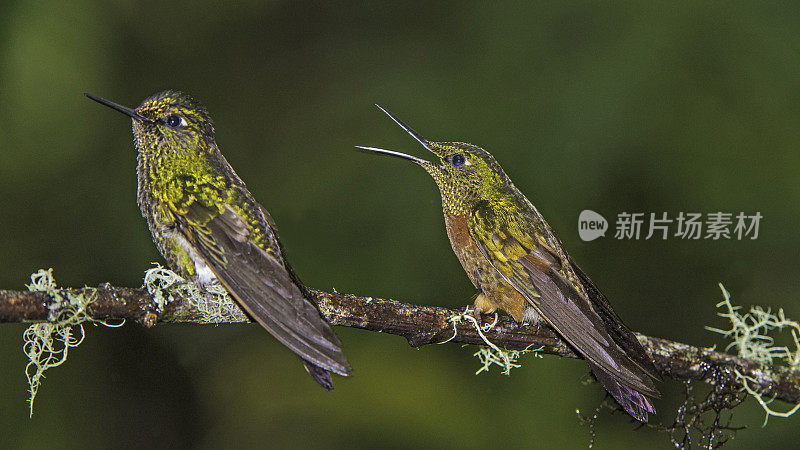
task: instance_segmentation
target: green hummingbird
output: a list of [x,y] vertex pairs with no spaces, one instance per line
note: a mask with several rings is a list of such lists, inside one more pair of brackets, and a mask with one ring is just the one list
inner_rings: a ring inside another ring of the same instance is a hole
[[333,389],[330,371],[346,376],[352,371],[341,349],[341,343],[329,324],[321,316],[314,303],[308,300],[309,292],[296,276],[287,261],[271,216],[254,198],[221,153],[215,141],[213,124],[205,107],[188,95],[175,91],[165,91],[147,98],[134,110],[89,94],[89,98],[131,117],[135,148],[138,153],[138,204],[159,250],[172,268],[183,277],[205,285],[218,279],[246,313],[302,359],[306,369],[316,382],[328,390]]
[[635,336],[614,311],[606,298],[570,257],[548,223],[528,199],[517,189],[493,156],[480,147],[460,142],[430,142],[382,107],[377,106],[425,148],[437,157],[438,161],[429,161],[406,154],[372,147],[357,147],[364,150],[409,160],[423,167],[434,179],[440,190],[447,233],[453,250],[474,286],[479,290],[474,302],[476,317],[499,310],[507,311],[518,323],[547,323],[587,361],[592,372],[604,387],[632,417],[644,423],[655,410],[648,398],[660,396],[652,379],[661,379],[656,368]]

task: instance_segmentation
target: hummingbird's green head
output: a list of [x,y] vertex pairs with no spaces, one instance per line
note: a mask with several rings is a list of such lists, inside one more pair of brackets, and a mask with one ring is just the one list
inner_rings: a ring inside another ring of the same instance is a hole
[[210,117],[204,106],[189,96],[178,91],[164,91],[146,99],[135,109],[128,108],[90,94],[85,96],[131,117],[135,143],[138,152],[151,156],[159,155],[166,151],[191,151],[195,149],[207,149],[212,146],[214,139],[214,128]]
[[423,167],[435,180],[441,193],[443,205],[446,211],[455,215],[468,214],[474,204],[482,200],[490,200],[506,191],[505,187],[513,185],[493,156],[481,148],[468,143],[454,142],[430,142],[383,108],[376,105],[423,146],[437,157],[435,161],[429,161],[406,154],[372,147],[358,147],[358,148],[380,154],[407,159]]

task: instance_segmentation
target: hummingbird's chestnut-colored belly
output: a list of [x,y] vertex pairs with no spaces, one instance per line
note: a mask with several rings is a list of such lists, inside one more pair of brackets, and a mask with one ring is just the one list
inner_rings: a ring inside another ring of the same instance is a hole
[[501,309],[510,313],[517,322],[545,322],[572,347],[587,360],[592,371],[603,386],[632,417],[644,423],[655,410],[648,398],[660,395],[651,378],[658,379],[658,371],[638,340],[613,311],[608,301],[592,282],[569,257],[557,237],[541,215],[525,196],[517,189],[491,154],[479,147],[463,142],[433,142],[426,139],[394,116],[381,108],[402,128],[437,158],[432,162],[403,153],[371,147],[358,147],[371,152],[402,158],[419,165],[433,177],[440,191],[447,232],[454,252],[472,282],[481,292],[475,299],[475,318],[480,317],[479,313]]
[[475,300],[474,305],[478,312],[491,313],[497,310],[507,311],[517,322],[537,322],[536,316],[528,305],[526,298],[503,279],[502,275],[493,267],[474,242],[469,232],[468,223],[468,216],[464,215],[455,216],[444,212],[447,233],[453,250],[474,286],[481,291]]

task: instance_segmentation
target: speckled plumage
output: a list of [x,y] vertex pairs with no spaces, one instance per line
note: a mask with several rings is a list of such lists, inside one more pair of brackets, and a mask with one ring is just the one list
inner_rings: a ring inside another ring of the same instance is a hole
[[300,356],[313,378],[325,388],[333,389],[328,370],[348,376],[350,367],[341,350],[341,344],[330,326],[320,315],[314,304],[307,299],[308,292],[294,274],[286,261],[271,218],[267,212],[254,198],[220,152],[214,138],[214,126],[206,109],[188,95],[174,91],[164,91],[150,97],[134,110],[91,96],[95,100],[130,116],[138,159],[138,204],[159,250],[173,269],[184,277],[204,284],[218,279],[243,309],[279,340]]
[[542,215],[516,187],[491,155],[480,147],[461,142],[430,142],[385,110],[384,111],[428,150],[438,157],[438,161],[432,162],[401,153],[369,147],[359,148],[411,160],[424,168],[435,180],[440,190],[447,232],[453,249],[471,281],[479,291],[475,301],[476,313],[505,310],[519,322],[534,322],[544,320],[585,358],[594,374],[610,394],[637,420],[647,421],[648,413],[656,412],[647,397],[659,396],[652,379],[659,379],[656,368],[633,334],[624,324],[603,295],[568,255],[562,244]]
[[[157,118],[178,112],[192,129],[166,131],[163,125],[132,120],[135,147],[137,151],[138,205],[147,222],[155,243],[170,265],[185,277],[195,278],[194,264],[187,252],[174,236],[175,215],[185,217],[195,226],[204,226],[206,221],[223,212],[223,206],[229,206],[246,221],[250,232],[248,239],[275,258],[283,262],[271,217],[253,198],[242,181],[227,162],[215,143],[213,123],[204,107],[180,92],[166,91],[144,100],[136,111],[144,117]],[[199,204],[208,214],[190,218],[190,208]]]

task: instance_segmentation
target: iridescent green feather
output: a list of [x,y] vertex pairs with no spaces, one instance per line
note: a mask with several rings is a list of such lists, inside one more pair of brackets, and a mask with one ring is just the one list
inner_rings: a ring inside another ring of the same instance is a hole
[[347,376],[351,369],[341,350],[341,344],[330,326],[320,315],[314,304],[306,298],[306,291],[286,262],[270,217],[255,200],[220,152],[214,140],[214,127],[205,108],[189,96],[178,92],[166,91],[147,98],[135,111],[90,95],[90,97],[131,117],[135,145],[138,151],[138,202],[156,244],[168,262],[181,276],[202,282],[220,281],[245,311],[278,339],[301,357],[313,378],[327,389],[333,388],[328,370]]
[[[657,397],[658,393],[651,378],[658,378],[657,370],[634,335],[622,322],[601,292],[570,258],[557,237],[538,211],[514,185],[494,158],[482,148],[466,143],[429,141],[381,107],[401,127],[437,157],[437,161],[427,161],[407,154],[370,147],[359,147],[365,150],[410,160],[422,166],[434,179],[439,187],[448,232],[453,248],[471,280],[482,293],[477,297],[483,306],[508,309],[519,321],[530,314],[521,312],[524,306],[531,308],[582,355],[588,360],[591,369],[603,385],[633,417],[646,422],[648,412],[656,411],[645,396]],[[464,237],[463,224],[466,217],[468,236]],[[528,305],[518,305],[522,300]]]

